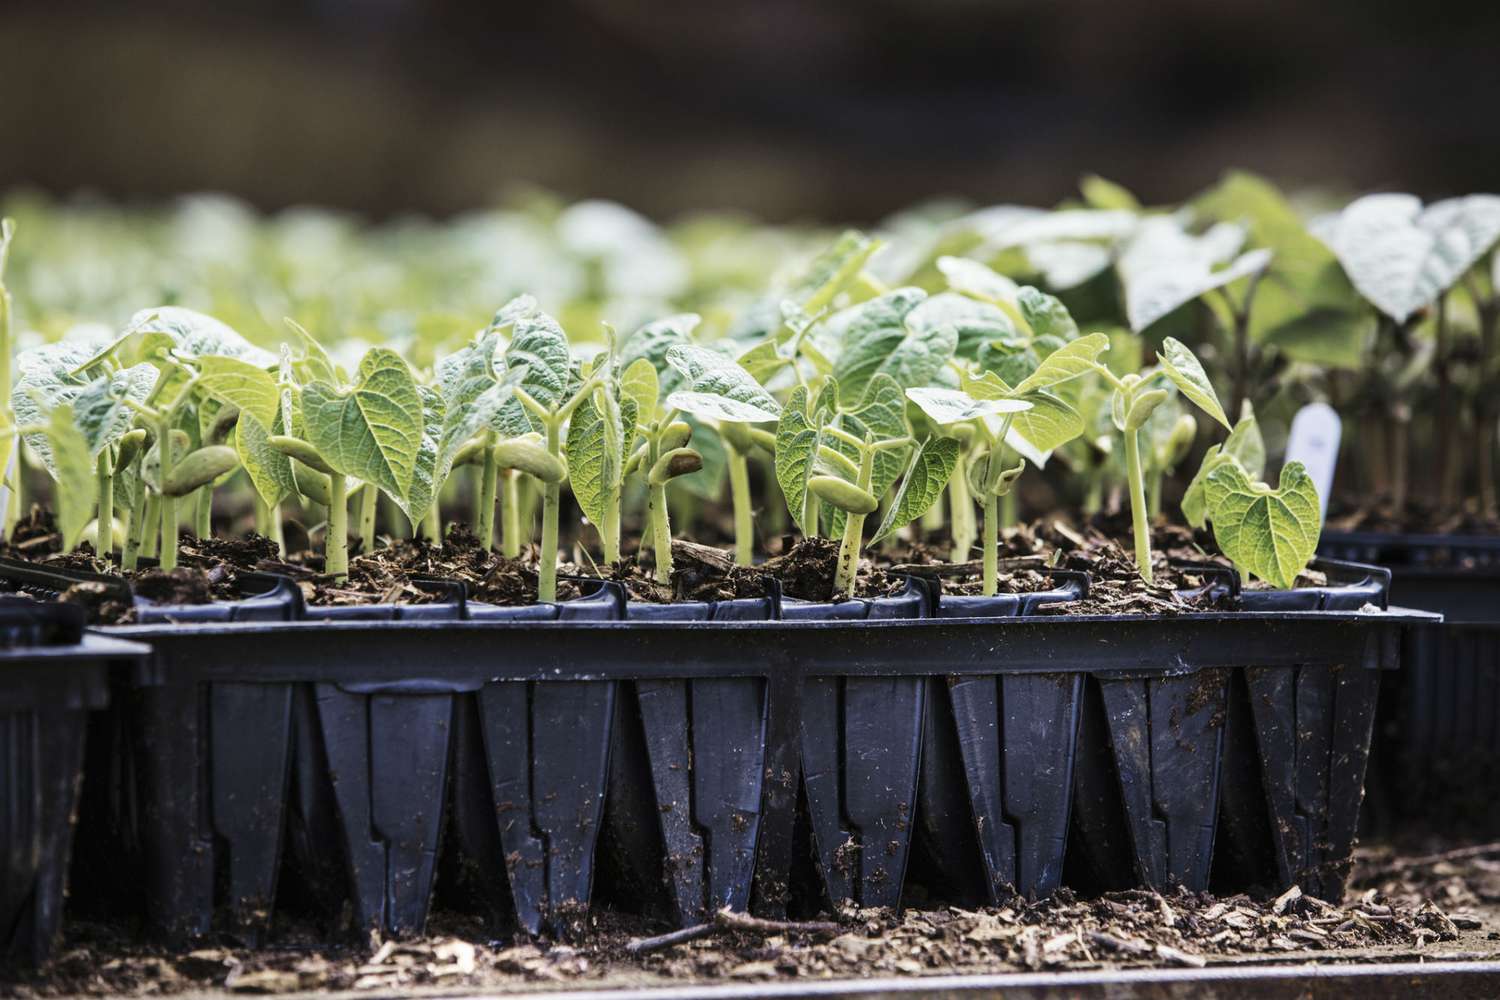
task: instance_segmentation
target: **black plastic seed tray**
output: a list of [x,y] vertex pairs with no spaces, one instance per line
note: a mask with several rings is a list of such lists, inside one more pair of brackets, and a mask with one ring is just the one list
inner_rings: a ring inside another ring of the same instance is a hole
[[0,599],[0,788],[5,793],[0,810],[0,961],[27,965],[43,963],[60,927],[88,713],[108,703],[108,673],[114,665],[140,662],[149,652],[148,646],[84,633],[81,607],[10,597]]
[[1326,532],[1319,549],[1342,557],[1377,561],[1390,569],[1392,603],[1442,613],[1444,624],[1411,630],[1403,656],[1408,668],[1388,680],[1382,689],[1377,725],[1377,759],[1388,818],[1420,819],[1445,825],[1460,824],[1489,832],[1500,831],[1500,648],[1500,538],[1493,537]]
[[[396,621],[154,626],[131,629],[156,651],[138,683],[191,700],[206,691],[315,684],[365,699],[362,712],[376,719],[396,700],[433,698],[427,716],[384,728],[373,758],[343,772],[341,780],[365,783],[369,813],[343,819],[371,843],[371,881],[356,887],[362,919],[390,934],[421,928],[437,837],[445,820],[449,754],[468,762],[467,794],[490,793],[450,810],[463,828],[467,863],[509,896],[515,920],[530,930],[564,918],[590,902],[603,805],[625,797],[685,811],[635,832],[660,844],[626,875],[657,886],[682,921],[721,899],[739,906],[752,872],[752,904],[775,911],[793,890],[799,783],[808,806],[819,896],[900,903],[919,794],[923,747],[944,738],[990,769],[962,767],[971,881],[995,893],[1009,883],[1045,893],[1063,870],[1070,836],[1110,882],[1203,884],[1221,821],[1219,786],[1245,782],[1241,802],[1263,802],[1262,830],[1278,830],[1289,816],[1309,827],[1303,841],[1262,843],[1261,869],[1242,875],[1270,885],[1307,871],[1330,872],[1318,891],[1335,892],[1356,811],[1370,718],[1357,698],[1313,698],[1397,664],[1401,631],[1427,616],[1368,610],[1198,613],[1169,618],[1074,616],[803,621]],[[214,782],[180,781],[170,799],[177,824],[162,822],[148,902],[161,914],[213,915],[213,879],[182,861],[213,840],[224,803],[241,803],[233,770],[212,761],[261,756],[266,732],[244,728],[232,743],[208,748]],[[1224,765],[1232,684],[1254,672],[1294,687],[1295,728],[1277,717],[1251,718],[1254,769],[1231,774]],[[925,710],[927,691],[969,685],[995,694],[967,723]],[[641,690],[660,702],[656,744],[646,736]],[[611,769],[609,757],[634,744],[645,768]],[[1086,737],[1092,709],[1100,738],[1069,743],[1070,713]],[[955,880],[965,880],[962,830],[954,833]],[[200,744],[176,739],[161,755],[189,754]],[[1004,816],[1007,833],[988,837],[993,815]],[[1070,768],[1075,782],[1072,823],[1065,793]],[[620,689],[635,691],[635,703],[618,710]],[[641,725],[633,736],[617,722],[622,713]],[[1324,734],[1318,748],[1304,741],[1304,728]]]

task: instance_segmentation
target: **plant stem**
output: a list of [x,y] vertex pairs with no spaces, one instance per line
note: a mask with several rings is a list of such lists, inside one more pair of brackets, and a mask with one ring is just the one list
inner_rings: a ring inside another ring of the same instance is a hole
[[998,540],[999,498],[992,493],[985,497],[983,517],[983,596],[993,596],[997,593],[998,581]]
[[819,536],[819,500],[810,490],[804,495],[802,525],[804,538],[810,538]]
[[1086,479],[1086,490],[1083,505],[1083,511],[1085,515],[1095,515],[1102,509],[1104,480],[1102,469],[1098,468],[1091,468],[1085,473]]
[[1138,570],[1143,580],[1149,584],[1153,581],[1151,561],[1150,537],[1139,448],[1139,430],[1124,432],[1126,455],[1127,475],[1129,486],[1136,559]]
[[[555,602],[556,590],[558,551],[558,526],[560,507],[560,482],[545,483],[543,499],[541,547],[539,562],[538,601],[545,603]],[[561,450],[560,435],[560,419],[547,421],[547,446],[549,453],[555,457],[560,457]]]
[[[159,566],[164,571],[170,571],[176,568],[177,562],[178,524],[177,498],[163,495],[160,500],[161,524]],[[157,431],[160,482],[165,485],[170,479],[176,463],[171,438],[171,419],[162,419]]]
[[1161,516],[1164,472],[1159,466],[1153,465],[1147,485],[1148,511],[1149,518],[1153,521]]
[[969,488],[966,466],[967,455],[961,463],[950,478],[947,486],[950,504],[950,532],[953,544],[949,559],[954,562],[965,562],[973,546],[975,537],[974,526],[973,500]]
[[603,523],[599,525],[604,559],[606,564],[618,563],[621,559],[620,542],[621,520],[621,492],[617,483],[610,491],[606,499]]
[[484,456],[480,474],[477,507],[477,522],[478,532],[483,550],[488,551],[494,547],[496,493],[499,471],[492,440],[493,432],[486,432]]
[[206,485],[197,490],[195,496],[194,525],[194,534],[199,538],[211,537],[212,533],[211,521],[212,517],[212,485]]
[[127,518],[125,542],[122,551],[121,565],[123,570],[133,570],[137,567],[144,521],[144,503],[137,503],[131,507]]
[[[835,595],[853,596],[862,544],[862,532],[866,515],[846,513],[846,523],[839,553],[839,559],[833,589]],[[874,450],[867,446],[861,448],[861,463],[857,484],[861,490],[869,491],[871,485],[873,469]]]
[[378,496],[378,490],[373,484],[367,483],[360,488],[359,509],[359,536],[361,540],[361,551],[367,553],[373,551],[374,547]]
[[325,571],[338,580],[348,576],[348,511],[347,480],[344,474],[337,472],[329,476],[329,501],[325,542]]
[[440,513],[438,501],[434,500],[422,520],[422,530],[424,535],[434,547],[441,548],[443,543]]
[[506,470],[504,474],[504,496],[502,506],[502,554],[508,558],[518,558],[521,550],[521,515],[520,474],[514,470]]
[[747,460],[745,454],[726,444],[729,477],[731,488],[735,537],[735,561],[738,566],[752,565],[754,528],[753,523],[753,513]]
[[999,520],[1000,526],[1007,529],[1015,527],[1018,522],[1018,500],[1014,487],[1004,495],[999,498]]
[[149,493],[145,501],[139,555],[151,558],[156,556],[161,525],[160,494]]
[[105,448],[98,456],[96,465],[98,514],[97,525],[96,550],[101,558],[108,559],[114,548],[113,526],[114,492],[113,466],[109,453],[109,448]]
[[658,583],[669,584],[673,567],[671,548],[670,524],[665,484],[650,486],[648,496],[648,517],[651,523],[651,540],[655,555],[655,571],[654,578]]

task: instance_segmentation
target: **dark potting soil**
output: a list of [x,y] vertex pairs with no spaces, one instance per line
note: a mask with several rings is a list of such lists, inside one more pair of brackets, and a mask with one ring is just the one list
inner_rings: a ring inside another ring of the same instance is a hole
[[50,968],[37,974],[0,973],[4,994],[15,997],[269,994],[347,991],[409,994],[782,981],[810,978],[848,978],[1280,963],[1286,964],[1500,958],[1500,843],[1461,847],[1439,845],[1361,848],[1350,894],[1337,907],[1290,890],[1272,899],[1126,890],[1084,900],[1065,890],[1037,903],[1021,899],[982,909],[912,907],[904,911],[847,909],[799,924],[743,920],[717,922],[694,940],[669,945],[653,938],[668,929],[631,914],[597,910],[582,918],[568,941],[494,938],[475,917],[449,912],[434,914],[426,937],[412,941],[329,944],[303,925],[278,925],[267,948],[252,950],[207,942],[193,950],[174,951],[139,943],[118,926],[69,922]]

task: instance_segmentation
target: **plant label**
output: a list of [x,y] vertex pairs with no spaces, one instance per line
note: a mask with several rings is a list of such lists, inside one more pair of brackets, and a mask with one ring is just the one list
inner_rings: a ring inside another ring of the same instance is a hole
[[1286,462],[1297,461],[1302,462],[1317,489],[1320,505],[1320,515],[1325,518],[1334,480],[1341,436],[1341,424],[1339,416],[1331,406],[1322,402],[1315,402],[1302,407],[1293,419],[1286,451]]

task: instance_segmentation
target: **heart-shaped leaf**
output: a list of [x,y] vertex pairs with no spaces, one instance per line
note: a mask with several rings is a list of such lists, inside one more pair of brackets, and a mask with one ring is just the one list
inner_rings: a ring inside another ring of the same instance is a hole
[[1071,341],[1079,337],[1079,328],[1070,313],[1060,300],[1033,287],[1027,286],[1019,290],[1017,303],[1023,317],[1030,327],[1035,338],[1053,338],[1061,342]]
[[1315,553],[1321,529],[1320,503],[1316,488],[1301,463],[1291,462],[1282,468],[1278,489],[1252,480],[1235,461],[1225,461],[1212,471],[1206,482],[1205,493],[1216,542],[1237,567],[1280,588],[1290,588]]
[[360,364],[355,386],[344,391],[319,380],[302,390],[302,412],[307,442],[337,471],[375,485],[403,504],[408,498],[424,428],[423,400],[413,377],[402,356],[388,349],[378,347],[367,352]]
[[809,395],[806,387],[796,386],[783,409],[777,426],[774,462],[776,476],[793,519],[800,530],[806,530],[802,522],[808,481],[813,469],[821,436],[823,414],[810,415],[808,411]]
[[1435,203],[1424,210],[1418,197],[1401,194],[1376,194],[1357,199],[1318,231],[1336,255],[1352,283],[1375,307],[1401,323],[1454,285],[1500,238],[1500,196],[1478,195]]
[[1043,358],[1037,368],[1014,388],[1015,394],[1022,395],[1051,387],[1092,372],[1097,359],[1111,345],[1108,336],[1102,333],[1094,333],[1069,342]]
[[47,420],[45,434],[53,461],[50,468],[57,483],[54,498],[59,528],[62,534],[65,549],[70,550],[75,547],[94,510],[95,493],[94,462],[84,435],[77,425],[73,408],[69,403],[62,403],[52,408]]
[[274,421],[279,402],[279,391],[276,380],[267,370],[233,357],[207,355],[199,358],[199,388],[210,397],[236,407],[243,413],[250,413],[264,426],[268,426]]
[[101,451],[119,441],[132,427],[137,415],[126,400],[142,405],[150,395],[158,376],[157,370],[149,364],[140,364],[96,379],[78,393],[72,402],[75,422],[84,436],[91,457],[97,457]]

